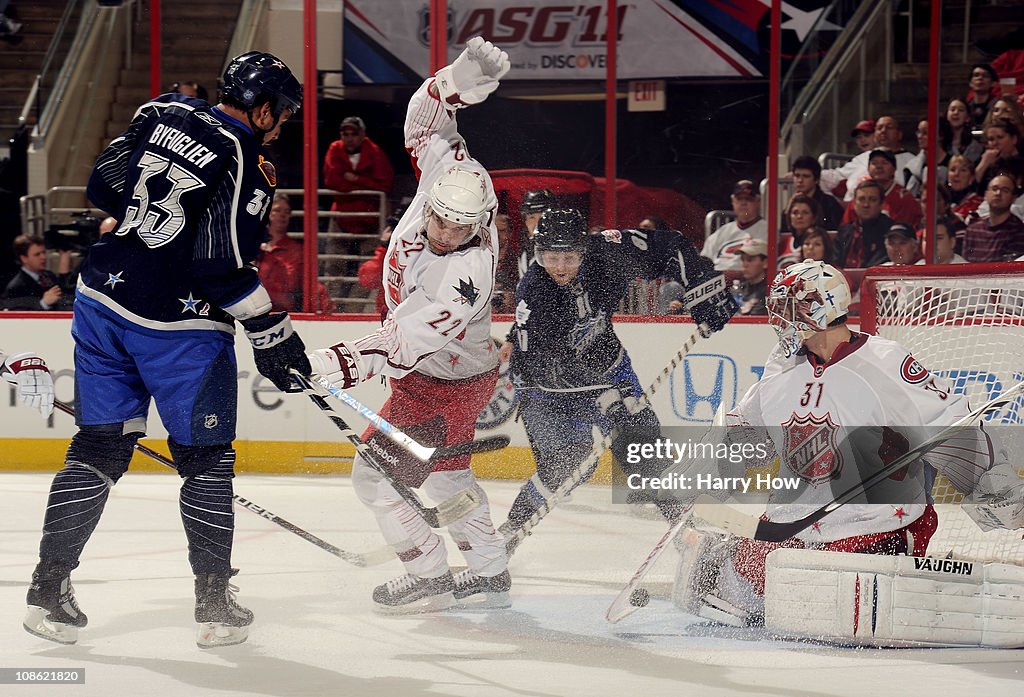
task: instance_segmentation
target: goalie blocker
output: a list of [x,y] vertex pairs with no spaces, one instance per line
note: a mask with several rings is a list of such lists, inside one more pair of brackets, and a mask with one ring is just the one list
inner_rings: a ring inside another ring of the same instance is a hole
[[800,549],[778,549],[767,556],[765,596],[765,627],[773,632],[784,635],[884,647],[911,646],[974,646],[1008,648],[1024,648],[1024,568],[1012,565],[927,557],[870,555]]

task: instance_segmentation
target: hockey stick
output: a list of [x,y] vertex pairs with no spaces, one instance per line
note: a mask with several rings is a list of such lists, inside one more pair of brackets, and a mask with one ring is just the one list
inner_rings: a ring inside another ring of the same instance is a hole
[[376,412],[361,403],[349,394],[330,383],[325,377],[314,375],[313,380],[335,398],[355,410],[391,439],[423,462],[470,454],[486,452],[501,449],[509,445],[510,441],[509,436],[497,436],[444,447],[429,447],[421,444],[392,424]]
[[[649,602],[649,592],[640,585],[649,571],[655,564],[670,541],[684,528],[692,524],[691,510],[695,507],[691,502],[681,513],[678,520],[670,527],[641,564],[630,580],[613,601],[606,613],[606,619],[614,624],[644,606]],[[726,422],[724,403],[720,403],[712,422],[712,428],[724,426]]]
[[[347,423],[313,387],[307,378],[293,370],[291,374],[293,379],[310,399],[334,424],[353,445],[369,466],[385,477],[398,494],[433,528],[444,527],[461,518],[477,508],[480,503],[479,495],[470,488],[456,494],[434,507],[426,507],[406,485],[394,478],[377,458],[377,454],[353,431]],[[463,444],[452,447],[461,448]]]
[[[394,559],[394,552],[390,547],[377,549],[367,553],[359,553],[342,550],[247,499],[233,493],[234,502],[246,509],[298,536],[339,558],[356,566],[363,567],[378,565]],[[172,469],[176,469],[174,462],[169,458],[158,452],[136,442],[134,448],[144,455]],[[59,400],[55,400],[54,405],[57,409],[74,417],[75,411],[72,406]]]
[[976,410],[958,420],[932,437],[880,469],[873,475],[851,487],[828,503],[806,516],[791,522],[775,522],[748,515],[711,497],[699,497],[694,508],[694,515],[706,521],[712,526],[721,528],[733,534],[747,538],[772,542],[780,542],[792,537],[886,479],[890,476],[953,437],[965,427],[1010,404],[1024,391],[1024,382],[1019,382]]
[[[598,463],[602,455],[611,445],[615,435],[614,430],[596,443],[588,457],[570,473],[568,477],[549,498],[544,501],[527,521],[512,534],[506,542],[506,549],[510,556],[536,525],[554,509],[563,498],[583,479],[589,476]],[[691,350],[702,337],[707,336],[706,330],[699,325],[646,390],[637,404],[637,410],[649,406],[651,396]]]

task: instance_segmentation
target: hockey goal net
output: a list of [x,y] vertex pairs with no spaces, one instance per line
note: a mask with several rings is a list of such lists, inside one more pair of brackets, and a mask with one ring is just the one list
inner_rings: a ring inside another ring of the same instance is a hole
[[[877,267],[866,271],[861,286],[861,330],[891,339],[906,347],[924,367],[947,378],[954,391],[968,394],[973,409],[1024,379],[1024,264],[956,264],[921,266]],[[928,547],[929,556],[946,556],[979,561],[995,561],[1024,565],[1024,542],[1021,531],[981,531],[958,505],[964,496],[940,475],[932,488],[940,523]],[[1014,464],[1020,466],[1024,445],[1020,439],[1023,428],[999,428],[999,432]],[[1024,406],[1019,400],[988,420],[1016,426],[1024,423]]]

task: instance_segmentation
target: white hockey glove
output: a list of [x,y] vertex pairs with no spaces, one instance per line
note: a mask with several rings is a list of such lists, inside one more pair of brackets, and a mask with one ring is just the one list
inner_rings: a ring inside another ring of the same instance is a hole
[[452,64],[441,69],[435,75],[435,81],[441,100],[449,110],[453,110],[482,102],[498,87],[500,79],[510,70],[510,63],[507,53],[480,37],[474,37],[468,41],[464,50]]
[[344,341],[324,349],[317,349],[308,355],[313,374],[317,374],[327,378],[334,386],[343,389],[348,389],[360,383],[366,376],[359,351]]
[[50,416],[53,410],[54,400],[54,386],[50,372],[44,360],[35,353],[23,353],[6,359],[0,369],[6,382],[17,388],[22,403],[39,410],[44,419]]
[[1024,487],[1013,492],[1009,492],[1005,495],[997,496],[992,495],[979,497],[979,502],[961,504],[963,509],[984,532],[997,529],[1007,529],[1012,530],[1024,528]]

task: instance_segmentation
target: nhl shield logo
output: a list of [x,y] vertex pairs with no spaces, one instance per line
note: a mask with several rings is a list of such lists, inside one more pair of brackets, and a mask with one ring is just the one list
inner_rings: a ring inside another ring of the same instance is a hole
[[783,459],[792,472],[814,486],[839,478],[842,468],[842,458],[836,438],[838,427],[832,422],[829,413],[820,418],[808,414],[800,417],[794,413],[788,422],[783,424],[785,453]]
[[203,424],[206,429],[211,430],[217,427],[219,420],[217,414],[205,414]]

